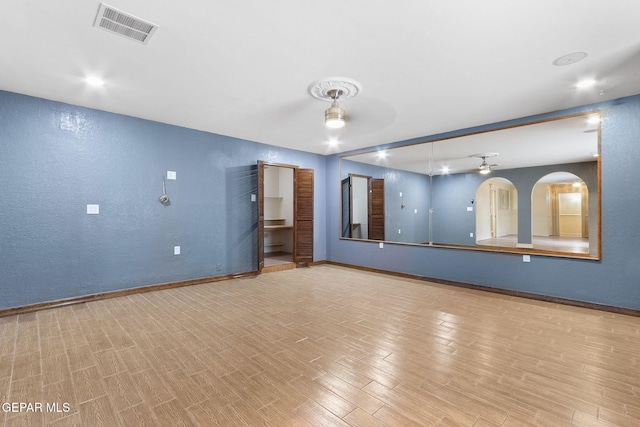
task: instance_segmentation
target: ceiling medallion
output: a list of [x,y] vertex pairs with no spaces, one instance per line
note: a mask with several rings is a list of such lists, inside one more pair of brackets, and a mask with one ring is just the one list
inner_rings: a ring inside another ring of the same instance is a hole
[[362,90],[362,85],[353,79],[341,77],[330,77],[318,80],[310,84],[307,91],[314,97],[318,99],[330,102],[335,101],[335,94],[340,93],[340,98],[343,99],[354,97]]

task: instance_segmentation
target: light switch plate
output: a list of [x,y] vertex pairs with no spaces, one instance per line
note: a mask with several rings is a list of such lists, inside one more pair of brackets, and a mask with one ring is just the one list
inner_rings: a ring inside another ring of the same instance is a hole
[[384,246],[384,243],[383,242],[379,242],[379,247],[381,250]]
[[176,171],[167,171],[167,172],[166,176],[167,180],[176,180]]
[[251,194],[250,198],[251,202],[256,202],[257,198],[256,199],[256,194]]
[[528,263],[531,261],[530,256],[531,255],[523,255],[523,262]]
[[181,247],[179,246],[174,246],[174,247],[173,251],[174,255],[180,255],[181,251]]
[[87,204],[87,214],[91,215],[95,215],[99,214],[99,205],[97,204]]
[[470,212],[474,211],[473,210],[473,207],[467,207],[467,211]]

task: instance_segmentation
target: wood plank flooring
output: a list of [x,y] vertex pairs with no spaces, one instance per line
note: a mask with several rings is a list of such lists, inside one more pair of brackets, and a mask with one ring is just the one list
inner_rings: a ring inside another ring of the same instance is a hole
[[[329,265],[321,265],[220,282],[140,294],[0,318],[0,426],[396,426],[640,426],[640,318],[451,287]],[[43,412],[6,412],[12,402],[42,403]]]

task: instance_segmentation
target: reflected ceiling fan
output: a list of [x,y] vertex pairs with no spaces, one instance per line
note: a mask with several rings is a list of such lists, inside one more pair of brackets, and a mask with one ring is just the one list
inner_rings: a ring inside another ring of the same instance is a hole
[[488,153],[484,153],[474,154],[468,157],[479,158],[483,160],[478,168],[480,174],[487,174],[491,172],[492,168],[500,165],[496,164],[490,164],[485,160],[488,158],[496,157],[500,154],[496,152],[492,152]]

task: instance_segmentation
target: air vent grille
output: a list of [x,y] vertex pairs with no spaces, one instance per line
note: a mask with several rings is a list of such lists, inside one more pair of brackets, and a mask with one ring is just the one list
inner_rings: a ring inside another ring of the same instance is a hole
[[146,44],[158,26],[101,3],[93,25],[103,29],[137,41],[141,43]]

